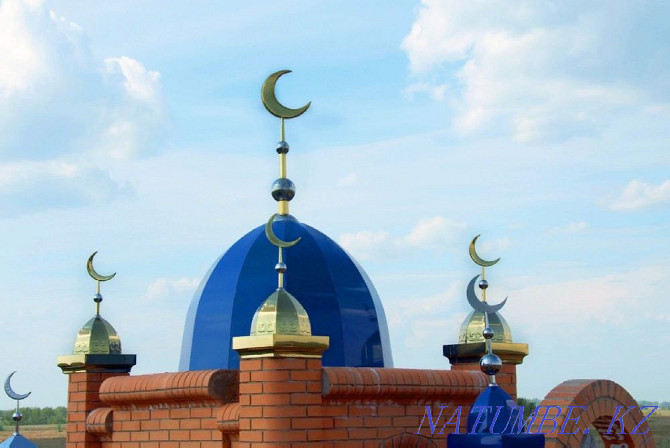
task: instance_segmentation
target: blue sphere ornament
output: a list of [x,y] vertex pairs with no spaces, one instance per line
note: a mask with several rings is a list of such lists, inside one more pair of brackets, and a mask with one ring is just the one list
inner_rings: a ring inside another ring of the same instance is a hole
[[[330,337],[330,347],[323,354],[323,366],[376,367],[393,367],[387,324],[383,308],[374,286],[358,263],[332,240],[318,230],[299,222],[290,216],[277,216],[272,229],[281,240],[291,241],[301,236],[301,241],[296,245],[283,251],[283,261],[289,268],[284,275],[284,286],[302,305],[309,315],[313,335]],[[277,289],[277,274],[274,270],[279,250],[266,239],[263,224],[241,238],[213,264],[194,295],[186,317],[179,370],[239,369],[239,356],[232,348],[232,337],[248,336],[254,313],[262,302]]]

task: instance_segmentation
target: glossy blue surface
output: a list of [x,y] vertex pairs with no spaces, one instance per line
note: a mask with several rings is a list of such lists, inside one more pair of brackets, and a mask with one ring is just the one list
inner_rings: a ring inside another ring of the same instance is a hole
[[498,448],[543,448],[545,444],[545,434],[522,434],[523,430],[515,423],[520,414],[517,405],[503,389],[496,385],[490,385],[479,395],[473,404],[468,419],[466,434],[449,434],[447,438],[449,448],[477,448],[481,447]]
[[[507,393],[503,389],[496,385],[490,385],[480,393],[474,403],[468,418],[467,429],[469,433],[512,433],[514,418],[510,421],[511,417],[518,417],[518,411],[512,412],[517,405]],[[473,429],[474,424],[477,423],[477,427]],[[492,428],[490,427],[496,421]]]
[[[288,267],[285,277],[285,289],[298,299],[309,314],[313,335],[330,336],[330,347],[323,355],[323,366],[343,366],[392,367],[391,351],[385,315],[377,293],[364,271],[343,249],[321,232],[290,217],[279,217],[272,226],[277,237],[287,241],[300,237],[301,241],[295,246],[284,250],[284,259]],[[232,337],[249,335],[252,318],[257,308],[277,287],[277,275],[274,268],[279,250],[267,241],[262,225],[241,238],[221,257],[216,261],[199,286],[189,308],[185,325],[179,370],[194,370],[239,367],[239,356],[232,348]]]
[[0,448],[37,448],[37,445],[28,439],[27,439],[20,434],[15,433],[0,444]]

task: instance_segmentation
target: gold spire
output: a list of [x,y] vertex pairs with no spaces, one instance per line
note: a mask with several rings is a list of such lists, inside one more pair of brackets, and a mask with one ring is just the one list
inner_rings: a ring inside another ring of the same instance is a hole
[[108,281],[115,277],[116,273],[105,276],[98,274],[93,267],[93,260],[97,250],[89,258],[87,264],[87,270],[89,274],[96,282],[96,292],[94,299],[96,306],[95,314],[79,331],[75,340],[73,351],[71,355],[58,356],[57,364],[65,374],[83,371],[116,372],[129,372],[136,362],[136,355],[122,354],[121,341],[118,334],[111,324],[100,316],[100,304],[103,299],[100,293],[101,282]]
[[280,119],[280,139],[276,149],[279,156],[279,177],[272,185],[272,197],[279,202],[279,214],[272,215],[265,225],[265,233],[269,242],[278,248],[278,261],[275,267],[278,277],[278,288],[259,307],[253,317],[249,336],[233,337],[233,349],[237,350],[242,358],[275,357],[286,357],[319,358],[329,345],[329,338],[324,336],[312,336],[309,316],[298,300],[284,289],[284,274],[287,268],[283,258],[283,249],[293,246],[300,241],[300,237],[292,241],[284,241],[276,236],[273,229],[274,220],[280,215],[285,216],[290,214],[288,204],[295,194],[295,185],[287,178],[286,155],[290,149],[285,140],[285,119],[295,118],[305,112],[311,103],[297,109],[289,109],[279,103],[275,96],[274,90],[277,78],[291,71],[283,70],[270,75],[264,83],[261,92],[262,102],[269,112]]
[[299,109],[291,109],[284,106],[277,100],[275,93],[276,82],[282,75],[292,72],[289,70],[281,70],[270,75],[263,84],[261,91],[261,99],[266,109],[273,115],[280,118],[280,140],[277,145],[276,150],[279,155],[279,178],[274,182],[272,194],[279,204],[279,215],[289,215],[289,202],[293,197],[295,193],[295,188],[293,184],[287,177],[287,161],[286,155],[289,151],[289,147],[285,137],[285,120],[297,117],[303,114],[310,107],[311,101]]
[[103,298],[100,292],[102,282],[111,280],[117,274],[101,275],[96,272],[93,266],[93,260],[98,251],[95,251],[89,258],[87,262],[87,270],[89,274],[96,282],[96,293],[93,299],[96,305],[96,309],[95,316],[88,321],[79,331],[74,345],[73,354],[121,354],[121,342],[118,334],[111,324],[100,316],[100,304]]
[[[486,290],[489,284],[485,276],[487,267],[495,265],[500,259],[489,261],[483,259],[477,254],[475,245],[479,234],[470,243],[469,252],[473,261],[482,268],[481,278],[478,285],[483,294],[480,302],[475,293],[475,284],[480,275],[475,276],[470,282],[467,289],[468,302],[474,308],[461,325],[458,343],[443,346],[443,354],[450,359],[451,364],[473,363],[477,362],[489,369],[492,359],[490,355],[494,354],[506,364],[520,364],[528,353],[528,344],[512,343],[512,333],[509,326],[499,311],[506,302],[507,298],[497,305],[486,304]],[[491,383],[495,382],[495,372],[488,370]],[[484,363],[482,356],[488,357]]]
[[283,259],[283,249],[294,246],[300,241],[300,237],[292,241],[285,241],[278,238],[274,233],[272,225],[277,216],[275,213],[267,222],[265,228],[266,236],[270,242],[278,248],[278,261],[274,268],[278,274],[278,287],[260,306],[255,313],[251,325],[249,336],[233,338],[233,348],[239,352],[242,358],[275,357],[286,356],[308,358],[320,358],[322,354],[329,346],[329,338],[322,336],[312,336],[309,316],[298,300],[284,289],[284,277],[287,267]]

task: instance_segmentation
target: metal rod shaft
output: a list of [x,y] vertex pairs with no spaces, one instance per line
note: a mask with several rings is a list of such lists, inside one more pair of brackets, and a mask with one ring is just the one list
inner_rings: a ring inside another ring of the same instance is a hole
[[[283,272],[279,272],[278,275],[278,286],[280,289],[284,287],[284,276]],[[282,263],[283,261],[283,251],[281,247],[279,247],[278,250],[278,263]]]
[[20,417],[19,404],[20,400],[16,400],[16,411],[17,417],[15,421],[15,434],[18,435],[19,435],[19,427]]

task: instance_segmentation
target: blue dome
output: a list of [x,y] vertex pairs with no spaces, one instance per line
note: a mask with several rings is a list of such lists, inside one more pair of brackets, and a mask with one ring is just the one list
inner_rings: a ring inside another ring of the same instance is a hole
[[[302,237],[297,245],[282,251],[288,269],[284,277],[284,288],[299,300],[309,315],[313,335],[330,336],[330,347],[323,355],[323,366],[376,367],[392,367],[392,357],[385,314],[376,290],[362,268],[341,248],[323,233],[288,216],[279,218],[273,223],[273,230],[278,237],[287,241]],[[264,226],[260,226],[244,236],[213,264],[198,288],[190,305],[186,319],[179,370],[226,369],[239,369],[239,356],[232,348],[232,337],[248,336],[253,316],[258,307],[277,287],[277,275],[274,269],[279,251],[265,237]]]

